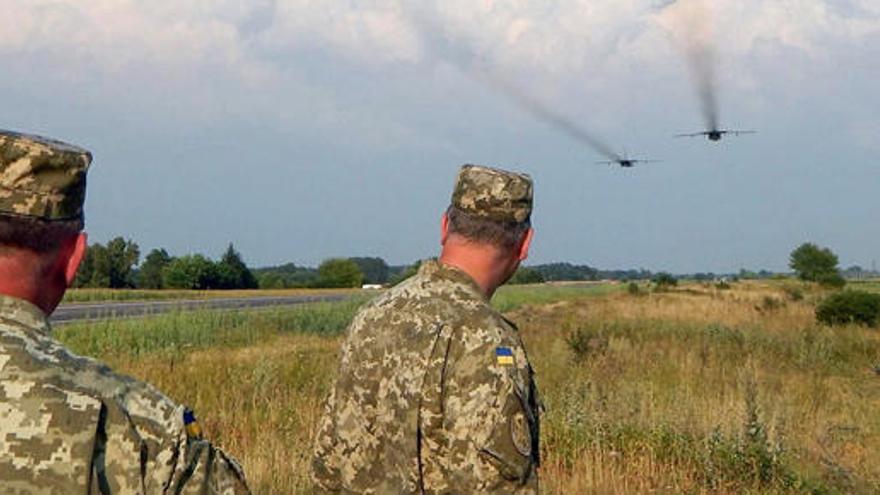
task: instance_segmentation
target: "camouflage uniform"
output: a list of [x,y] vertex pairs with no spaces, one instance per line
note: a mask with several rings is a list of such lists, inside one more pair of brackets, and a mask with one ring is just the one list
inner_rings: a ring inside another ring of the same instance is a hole
[[[539,404],[534,375],[515,325],[494,310],[477,284],[464,271],[432,261],[424,262],[416,275],[369,304],[353,320],[343,349],[338,380],[330,393],[315,442],[313,479],[322,491],[358,493],[537,493],[537,467],[539,463]],[[524,221],[531,210],[531,181],[527,177],[480,167],[465,167],[459,177],[452,204],[469,212],[474,209],[500,220]]]
[[[233,460],[201,438],[200,430],[192,412],[176,404],[147,384],[116,374],[101,363],[72,354],[50,336],[51,330],[45,314],[29,302],[0,294],[0,493],[28,494],[248,493],[242,472]],[[85,186],[85,174],[92,156],[78,148],[42,138],[0,131],[0,213],[51,220],[81,220]]]

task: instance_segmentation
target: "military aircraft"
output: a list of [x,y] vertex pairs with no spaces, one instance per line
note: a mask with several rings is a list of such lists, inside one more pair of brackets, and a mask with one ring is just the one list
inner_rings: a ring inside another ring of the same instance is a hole
[[600,161],[595,164],[615,165],[625,168],[633,168],[636,164],[653,163],[659,163],[661,160],[635,159],[631,159],[624,157],[618,159],[606,161]]
[[714,129],[695,133],[681,134],[676,135],[675,137],[692,137],[705,136],[712,141],[719,141],[723,136],[728,134],[736,136],[747,134],[753,134],[757,131],[749,130],[723,130]]

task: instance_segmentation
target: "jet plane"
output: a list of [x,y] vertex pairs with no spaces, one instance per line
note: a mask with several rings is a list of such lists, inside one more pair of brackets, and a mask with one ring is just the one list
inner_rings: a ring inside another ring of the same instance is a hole
[[675,137],[692,137],[705,136],[712,141],[720,141],[724,135],[730,135],[737,136],[745,134],[753,134],[757,131],[749,130],[723,130],[714,129],[695,133],[681,134],[676,135]]

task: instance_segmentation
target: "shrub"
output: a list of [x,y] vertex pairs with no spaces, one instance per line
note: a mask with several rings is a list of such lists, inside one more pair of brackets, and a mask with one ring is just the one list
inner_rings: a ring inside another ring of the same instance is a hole
[[347,259],[326,259],[318,268],[319,277],[314,286],[322,288],[345,288],[360,287],[363,282],[364,276],[360,268],[354,261]]
[[880,294],[854,290],[850,290],[836,293],[824,300],[816,309],[816,317],[819,322],[829,325],[837,325],[854,323],[871,327],[875,327],[880,317]]
[[640,295],[641,292],[639,286],[636,282],[630,282],[627,287],[627,290],[630,295],[636,296]]
[[764,296],[760,304],[756,306],[756,310],[760,312],[769,312],[774,311],[781,308],[785,306],[785,302],[773,296]]
[[657,289],[661,289],[660,290],[678,285],[678,280],[674,276],[669,273],[665,272],[661,272],[656,274],[652,280],[656,285]]
[[607,337],[600,334],[599,329],[585,328],[579,328],[571,332],[566,339],[566,343],[573,354],[575,362],[582,362],[593,355],[602,354],[606,351],[609,343]]
[[795,302],[800,301],[804,299],[804,294],[802,289],[798,287],[792,286],[784,286],[783,291],[787,297],[790,301]]

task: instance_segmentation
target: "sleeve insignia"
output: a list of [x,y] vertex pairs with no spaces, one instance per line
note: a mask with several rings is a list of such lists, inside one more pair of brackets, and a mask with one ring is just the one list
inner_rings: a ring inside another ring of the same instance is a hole
[[512,350],[508,347],[497,347],[495,352],[496,356],[496,361],[498,365],[505,366],[512,366],[514,363],[514,359]]
[[194,412],[190,409],[186,408],[183,413],[183,419],[186,433],[189,438],[193,438],[198,439],[202,438],[202,430],[200,425],[197,420]]

